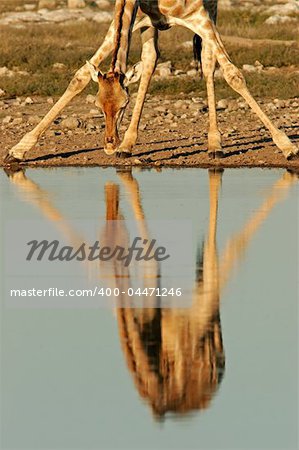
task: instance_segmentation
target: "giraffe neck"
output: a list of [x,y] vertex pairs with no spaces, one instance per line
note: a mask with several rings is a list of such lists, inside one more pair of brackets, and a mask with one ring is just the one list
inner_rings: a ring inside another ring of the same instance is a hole
[[115,35],[114,46],[111,64],[110,71],[114,72],[116,71],[124,73],[126,72],[127,60],[129,49],[131,37],[132,28],[135,20],[137,9],[137,0],[116,0],[115,11]]

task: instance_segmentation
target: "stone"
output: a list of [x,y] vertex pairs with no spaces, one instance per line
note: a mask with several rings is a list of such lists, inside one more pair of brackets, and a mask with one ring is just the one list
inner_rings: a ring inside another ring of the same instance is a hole
[[158,106],[154,108],[155,111],[161,113],[166,113],[167,111],[167,109],[163,106]]
[[78,9],[85,8],[86,6],[85,0],[68,0],[68,1],[67,5],[69,9]]
[[57,63],[54,63],[52,67],[53,67],[54,70],[63,71],[67,69],[65,68],[67,68],[65,64],[59,62],[55,62]]
[[4,90],[0,88],[0,97],[2,97],[6,94]]
[[18,118],[13,119],[12,124],[13,125],[20,125],[23,121],[22,117],[18,117]]
[[98,8],[102,9],[106,9],[110,7],[111,5],[109,1],[107,0],[95,0],[95,2]]
[[9,77],[13,77],[15,75],[13,71],[9,69],[5,66],[4,67],[0,67],[0,77],[3,76]]
[[232,7],[232,1],[230,0],[222,0],[218,3],[220,3],[222,9],[231,9]]
[[24,7],[25,11],[31,11],[35,10],[35,7],[37,7],[33,4],[24,4]]
[[38,10],[43,9],[55,9],[57,6],[57,1],[55,0],[39,0],[38,5]]
[[93,118],[99,118],[103,117],[103,113],[98,109],[91,109],[89,112],[89,116]]
[[27,97],[24,102],[26,105],[32,104],[35,102],[29,97]]
[[196,69],[191,69],[187,71],[187,75],[193,77],[197,75],[198,73]]
[[92,15],[91,19],[97,23],[104,23],[111,22],[113,18],[113,13],[106,11],[101,11],[103,12],[99,12]]
[[216,109],[219,110],[224,110],[228,108],[228,100],[224,99],[222,99],[217,102],[217,104]]
[[80,126],[80,122],[77,118],[71,117],[64,119],[61,123],[61,127],[63,128],[74,129],[78,128]]
[[167,61],[157,65],[155,74],[159,76],[164,78],[168,77],[172,75],[172,70],[173,70],[171,61]]
[[52,97],[48,97],[50,98],[47,98],[47,103],[51,105],[55,104],[54,103],[54,99]]
[[8,124],[12,121],[12,117],[10,116],[6,116],[2,121],[2,122],[4,125]]
[[276,15],[272,15],[267,19],[265,20],[265,24],[270,25],[274,25],[281,24],[285,23],[292,22],[296,21],[296,18],[288,16]]
[[95,102],[95,96],[90,94],[89,93],[86,97],[86,103],[90,104],[94,104]]
[[243,71],[251,73],[256,72],[257,72],[257,68],[255,66],[248,64],[244,64],[242,67]]
[[283,5],[281,4],[277,4],[270,7],[266,10],[266,13],[270,14],[274,14],[282,16],[285,16],[293,14],[299,14],[299,4],[297,0],[292,0],[294,1],[290,1]]
[[35,115],[33,116],[29,116],[27,120],[27,122],[31,125],[36,125],[40,122],[41,118],[39,116]]
[[199,97],[192,97],[192,99],[191,99],[193,103],[197,104],[202,102],[203,99]]

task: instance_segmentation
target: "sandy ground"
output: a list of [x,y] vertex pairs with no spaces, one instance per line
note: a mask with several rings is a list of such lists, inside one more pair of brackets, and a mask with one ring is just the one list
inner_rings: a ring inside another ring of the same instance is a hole
[[[192,100],[181,96],[178,104],[178,99],[169,99],[154,97],[148,99],[143,115],[138,142],[131,157],[126,159],[106,155],[103,150],[103,118],[97,113],[93,104],[87,103],[86,94],[75,100],[71,105],[64,110],[63,114],[43,136],[33,150],[27,154],[24,164],[28,166],[50,167],[55,166],[121,166],[125,165],[191,167],[279,167],[299,170],[299,160],[287,161],[272,141],[269,134],[253,113],[241,104],[229,112],[230,104],[228,109],[218,111],[219,124],[223,137],[224,158],[212,160],[207,156],[207,140],[208,114],[204,105],[205,99]],[[25,133],[33,128],[32,122],[37,121],[51,108],[46,98],[33,98],[33,104],[25,105],[23,99],[3,102],[0,119],[0,136],[1,140],[0,161],[1,166],[7,152]],[[274,122],[284,129],[293,142],[299,144],[299,130],[298,99],[292,99],[284,104],[262,101],[265,110]],[[78,126],[66,127],[63,120],[68,117],[78,118]],[[127,125],[129,118],[127,116],[122,127],[122,133]],[[236,105],[236,100],[230,102]]]

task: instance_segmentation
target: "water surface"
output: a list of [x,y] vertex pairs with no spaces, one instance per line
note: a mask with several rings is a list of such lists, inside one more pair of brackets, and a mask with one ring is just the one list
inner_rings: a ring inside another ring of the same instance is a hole
[[[58,232],[73,237],[84,231],[75,227],[83,220],[94,222],[96,230],[103,230],[107,216],[121,214],[124,221],[134,221],[140,214],[146,223],[157,220],[175,221],[188,220],[192,225],[192,236],[178,236],[178,241],[192,241],[192,250],[187,265],[192,278],[192,303],[189,309],[128,310],[87,307],[74,308],[44,307],[10,307],[2,278],[1,330],[1,449],[114,449],[166,449],[170,448],[211,449],[297,449],[298,350],[297,317],[297,178],[282,170],[227,170],[222,174],[199,169],[143,171],[122,174],[113,169],[32,169],[8,176],[0,174],[2,231],[10,222],[19,223],[20,236],[25,220],[40,222],[43,230],[63,223]],[[5,267],[5,242],[2,242],[2,268]],[[140,328],[136,335],[134,323]]]

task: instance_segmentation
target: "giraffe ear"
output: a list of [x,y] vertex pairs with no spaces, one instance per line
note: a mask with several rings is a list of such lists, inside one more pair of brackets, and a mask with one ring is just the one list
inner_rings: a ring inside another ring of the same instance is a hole
[[143,69],[143,65],[141,61],[140,61],[137,63],[126,72],[124,82],[124,86],[128,86],[128,85],[136,82],[140,79],[142,72]]
[[97,68],[89,61],[86,61],[86,63],[90,72],[92,80],[96,82],[98,82],[98,78],[103,75],[102,74],[99,70],[98,72]]

